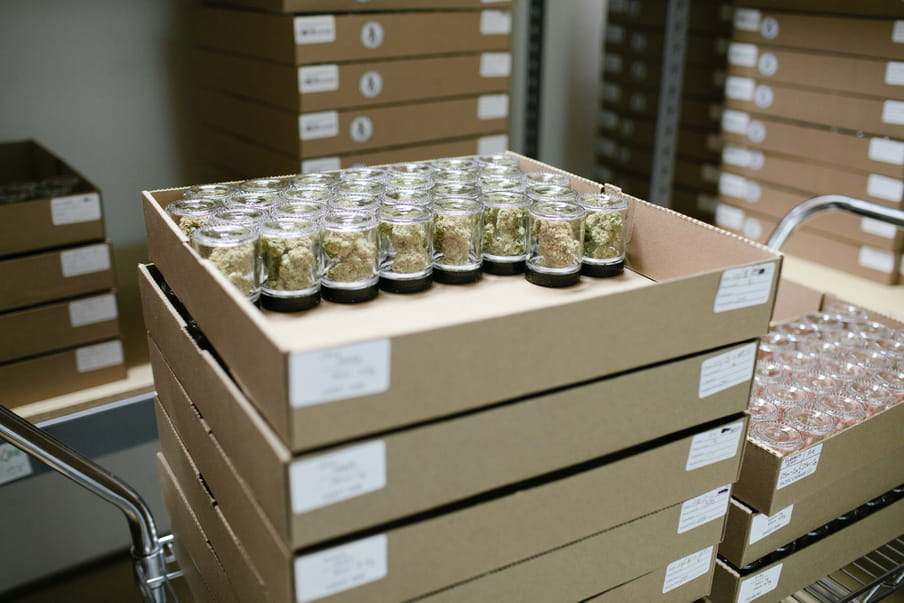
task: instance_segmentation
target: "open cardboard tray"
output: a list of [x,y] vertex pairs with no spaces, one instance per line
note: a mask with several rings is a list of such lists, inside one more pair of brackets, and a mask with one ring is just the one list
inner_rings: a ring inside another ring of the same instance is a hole
[[[247,301],[209,262],[201,261],[177,226],[167,217],[163,206],[182,196],[182,188],[143,193],[149,256],[209,340],[240,387],[293,453],[477,408],[756,338],[767,330],[781,261],[778,253],[721,230],[626,195],[633,208],[633,236],[628,253],[628,268],[622,276],[603,280],[584,278],[574,288],[552,290],[532,285],[523,278],[487,276],[470,286],[435,285],[429,291],[409,296],[382,294],[369,303],[352,307],[326,303],[303,315],[280,315],[262,311]],[[571,175],[572,186],[580,192],[600,191],[602,185]],[[525,171],[555,169],[535,161],[519,157]]]

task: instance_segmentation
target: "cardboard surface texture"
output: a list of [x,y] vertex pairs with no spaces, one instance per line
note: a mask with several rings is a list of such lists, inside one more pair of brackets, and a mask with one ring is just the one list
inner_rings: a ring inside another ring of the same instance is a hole
[[713,567],[703,574],[690,579],[685,583],[663,593],[666,577],[673,565],[666,566],[588,599],[588,603],[632,603],[638,601],[657,601],[663,603],[685,603],[689,601],[695,601],[708,595],[711,589],[715,563],[713,561]]

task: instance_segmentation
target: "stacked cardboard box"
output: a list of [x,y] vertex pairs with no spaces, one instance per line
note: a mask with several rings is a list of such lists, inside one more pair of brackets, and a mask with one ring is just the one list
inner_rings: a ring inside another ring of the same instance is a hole
[[[849,3],[846,12],[866,11],[855,17],[808,12],[799,1],[793,13],[740,7],[736,14],[734,40],[730,46],[725,111],[722,123],[724,147],[717,224],[759,240],[769,235],[775,223],[797,204],[822,194],[842,194],[896,208],[904,207],[904,118],[904,46],[899,29],[902,8],[894,3],[879,5]],[[807,221],[789,242],[787,251],[886,284],[898,283],[904,232],[888,224],[850,214],[828,214]],[[811,2],[812,11],[823,11],[823,2]]]
[[[197,257],[162,208],[183,193],[177,188],[143,194],[152,267],[141,267],[141,290],[157,390],[164,492],[194,588],[226,600],[573,600],[635,596],[691,600],[708,592],[732,482],[737,478],[756,341],[768,325],[781,260],[777,254],[680,215],[629,197],[634,209],[633,240],[625,275],[605,280],[586,279],[569,291],[538,288],[520,277],[487,276],[470,286],[441,285],[414,296],[383,295],[358,307],[325,304],[301,316],[265,313],[247,302],[221,274]],[[583,192],[600,191],[601,185],[570,175],[572,186]],[[524,171],[553,169],[520,156]]]
[[122,378],[125,372],[118,322],[109,244],[104,241],[100,194],[96,187],[60,159],[34,141],[0,143],[0,266],[0,280],[5,283],[0,294],[0,404],[13,407]]
[[[642,5],[638,0],[621,0],[608,3],[608,19],[604,42],[603,75],[597,149],[598,178],[647,197],[652,176],[657,116],[660,100],[667,2],[660,1]],[[719,125],[724,87],[725,59],[731,32],[731,3],[708,1],[691,3],[685,45],[683,80],[670,205],[673,209],[711,221],[718,185],[718,167],[722,145],[719,135]]]
[[198,121],[203,124],[197,140],[208,174],[239,180],[261,174],[286,174],[468,154],[503,152],[507,147],[510,75],[511,1],[505,0],[489,4],[475,0],[352,2],[341,3],[299,0],[283,2],[231,2],[242,7],[204,7],[195,12],[193,67]]

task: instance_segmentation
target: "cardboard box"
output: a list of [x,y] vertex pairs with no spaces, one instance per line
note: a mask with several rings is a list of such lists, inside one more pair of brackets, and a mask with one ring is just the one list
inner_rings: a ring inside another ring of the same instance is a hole
[[0,314],[0,363],[114,337],[119,336],[118,314],[114,292],[63,302],[54,303]]
[[[780,258],[777,253],[629,196],[635,214],[627,269],[623,276],[602,281],[587,279],[566,291],[532,286],[525,279],[487,276],[468,287],[436,285],[429,291],[413,296],[384,295],[355,308],[327,303],[304,315],[277,315],[254,308],[210,263],[200,261],[162,207],[183,194],[181,188],[143,193],[150,257],[225,362],[233,377],[291,450],[296,452],[503,401],[758,337],[767,329]],[[360,363],[360,370],[377,372],[354,387],[330,368],[337,354]],[[580,192],[600,191],[602,185],[571,175],[571,184]],[[591,323],[597,335],[593,338],[561,337],[562,333],[581,333]],[[734,291],[737,277],[749,273],[751,290]],[[521,157],[525,171],[555,168]],[[623,327],[627,322],[635,326],[629,334]],[[311,369],[321,378],[312,381]]]
[[666,592],[662,592],[666,586],[666,579],[667,573],[670,578],[680,565],[689,564],[698,558],[694,556],[691,560],[678,559],[666,566],[588,599],[591,603],[631,603],[637,601],[650,601],[654,600],[664,603],[685,603],[689,601],[695,601],[708,595],[711,589],[715,562],[712,569]]
[[718,163],[701,162],[681,157],[676,157],[673,169],[673,183],[688,188],[709,194],[717,193],[721,171]]
[[124,361],[122,344],[119,338],[103,342],[33,357],[0,365],[0,380],[3,384],[0,394],[0,404],[12,408],[101,384],[126,378],[126,369]]
[[[628,115],[643,116],[649,119],[656,119],[659,98],[657,93],[644,90],[639,90],[634,86],[627,86],[613,81],[604,81],[601,87],[601,108],[622,112]],[[683,95],[681,103],[681,112],[679,123],[684,126],[718,129],[721,119],[723,106],[721,100],[717,102],[707,99],[697,99]]]
[[0,282],[10,284],[0,289],[0,312],[111,289],[115,286],[109,244],[101,243],[10,258],[0,261]]
[[415,103],[383,107],[302,113],[278,109],[235,97],[210,92],[198,91],[198,106],[203,107],[202,120],[211,127],[227,131],[260,145],[288,154],[298,159],[314,158],[337,154],[345,154],[402,145],[440,141],[458,137],[475,136],[508,130],[509,96],[504,93],[457,99]]
[[[899,4],[886,2],[882,0],[864,0],[853,4],[847,0],[820,0],[818,4],[819,13],[833,13],[857,16],[904,17],[904,8]],[[766,9],[773,9],[804,12],[813,12],[814,4],[812,0],[741,0],[738,4],[747,7],[756,7]]]
[[[597,150],[600,156],[608,163],[648,173],[652,172],[653,152],[654,143],[638,143],[634,141],[626,141],[619,135],[611,135],[607,133],[597,138]],[[716,146],[719,139],[718,135],[712,135],[702,132],[683,128],[678,135],[676,149],[676,155],[688,159],[698,159],[713,163],[718,162],[721,156],[720,147]],[[715,147],[711,151],[710,146]]]
[[485,10],[342,14],[328,14],[309,16],[278,15],[221,8],[205,7],[194,12],[192,21],[193,41],[200,47],[296,65],[373,60],[430,55],[443,55],[476,52],[509,50],[512,19],[510,10],[489,9]]
[[[600,130],[599,137],[613,137],[625,143],[646,146],[652,146],[655,140],[655,120],[625,115],[614,111],[603,109],[599,115]],[[684,127],[678,132],[678,141],[677,154],[708,159],[721,157],[722,142],[720,132],[709,129],[696,129]],[[644,197],[634,192],[636,196]]]
[[647,198],[650,184],[649,175],[635,173],[631,170],[618,166],[614,166],[605,161],[601,157],[596,157],[597,163],[595,173],[597,180],[601,182],[605,182],[617,186],[623,190],[629,190],[641,198]]
[[[667,17],[667,0],[647,0],[643,3],[639,0],[611,0],[607,5],[608,10],[607,21],[622,24],[629,28],[636,25],[653,26],[665,26]],[[688,29],[695,31],[726,33],[731,31],[733,7],[730,3],[716,2],[702,2],[690,4],[687,20]]]
[[443,57],[432,57],[357,63],[334,63],[299,67],[194,48],[192,55],[194,82],[202,87],[252,99],[273,106],[298,112],[306,112],[402,103],[494,93],[509,92],[512,58],[510,52],[489,52]]
[[104,228],[100,195],[96,187],[62,160],[36,142],[28,141],[0,143],[0,185],[15,181],[36,181],[55,176],[75,176],[81,180],[75,190],[62,196],[37,198],[13,203],[0,204],[0,256],[29,252],[104,239]]
[[[904,48],[901,44],[901,36],[895,20],[864,18],[854,20],[840,16],[827,16],[815,14],[798,14],[786,12],[742,8],[735,11],[734,20],[734,40],[740,42],[761,43],[790,48],[826,52],[836,52],[843,48],[845,54],[860,55],[888,59],[904,60]],[[893,3],[882,3],[888,7]]]
[[749,575],[743,577],[733,568],[721,561],[717,561],[711,597],[713,601],[751,601],[769,594],[769,600],[776,600],[791,594],[884,544],[898,534],[904,522],[904,501],[900,500],[895,503],[878,511],[843,529]]
[[[603,59],[603,79],[621,84],[629,88],[640,88],[654,91],[659,89],[661,82],[661,57],[653,58],[636,58],[607,50]],[[682,94],[687,97],[721,100],[724,95],[725,75],[724,69],[714,69],[710,66],[686,65],[683,71]]]
[[[606,24],[604,36],[604,56],[610,52],[618,53],[628,57],[645,57],[653,60],[662,59],[664,38],[662,28],[637,26],[633,24],[629,26],[610,21]],[[685,59],[688,64],[699,64],[724,67],[726,55],[730,40],[730,33],[715,34],[689,31],[686,40]]]
[[[482,8],[488,4],[487,0],[369,0],[365,2],[358,0],[223,0],[221,4],[236,6],[242,6],[271,12],[288,13],[347,12],[361,12],[378,11],[455,9]],[[506,7],[512,4],[511,0],[492,0],[492,4],[496,7]]]

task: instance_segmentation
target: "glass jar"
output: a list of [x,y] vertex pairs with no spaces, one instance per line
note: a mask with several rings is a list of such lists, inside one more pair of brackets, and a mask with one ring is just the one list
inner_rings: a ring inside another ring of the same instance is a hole
[[904,401],[904,369],[897,368],[893,369],[876,371],[874,375],[878,383],[889,390],[895,396],[896,404]]
[[283,202],[278,205],[272,210],[271,215],[274,219],[288,218],[303,219],[316,222],[322,219],[328,209],[327,206],[315,201],[296,200],[291,199]]
[[809,393],[802,389],[793,385],[785,383],[769,383],[764,386],[760,395],[760,399],[775,404],[783,414],[788,409],[794,407],[807,405],[813,400]]
[[431,162],[435,170],[442,169],[460,170],[471,171],[476,171],[478,166],[476,160],[471,157],[455,157],[451,158],[444,158],[436,159]]
[[755,400],[748,406],[748,411],[751,423],[769,421],[779,421],[781,417],[781,412],[774,404],[761,400]]
[[569,188],[571,183],[569,176],[562,173],[547,171],[536,171],[524,173],[525,184],[529,187],[533,185],[554,185]]
[[483,232],[483,270],[488,273],[500,275],[520,274],[524,271],[527,255],[527,198],[522,192],[490,191],[484,193]]
[[357,181],[355,180],[371,181],[383,183],[387,176],[387,170],[377,167],[351,167],[340,172],[340,189],[344,181]]
[[389,169],[391,175],[395,174],[410,175],[418,175],[429,176],[435,170],[431,163],[427,162],[405,162],[391,165]]
[[357,303],[373,299],[378,293],[378,222],[376,216],[371,213],[334,210],[326,214],[322,221],[322,255],[324,264],[321,282],[321,295],[326,300],[341,303]]
[[211,215],[209,220],[211,225],[230,225],[243,226],[250,229],[259,230],[261,223],[267,218],[267,214],[259,209],[235,207],[231,208],[220,208]]
[[213,199],[225,204],[226,199],[235,192],[235,188],[231,185],[225,184],[205,184],[191,186],[184,190],[183,195],[184,199],[193,199],[200,198]]
[[296,187],[321,186],[333,189],[337,186],[339,178],[338,172],[312,172],[310,173],[297,175],[291,178],[290,183],[290,188]]
[[878,380],[874,378],[865,378],[848,384],[845,393],[863,404],[866,409],[869,417],[884,409],[895,404],[895,397],[892,391],[882,386]]
[[190,240],[193,233],[197,228],[207,225],[212,214],[222,207],[219,201],[212,199],[197,198],[193,199],[185,199],[173,201],[166,206],[166,212]]
[[193,247],[201,257],[208,260],[244,295],[251,301],[256,302],[260,294],[260,259],[258,251],[259,230],[237,225],[216,225],[211,224],[195,229],[192,235]]
[[479,200],[465,197],[444,197],[435,199],[433,204],[434,216],[434,249],[433,278],[438,282],[449,284],[466,284],[480,279],[482,264],[482,221],[483,205]]
[[416,205],[428,207],[432,204],[433,196],[429,191],[416,189],[388,189],[383,193],[382,202],[385,205],[401,204],[406,205]]
[[433,199],[437,200],[448,197],[461,198],[466,198],[478,201],[480,200],[480,189],[476,184],[472,183],[448,182],[437,182],[432,191]]
[[324,184],[308,184],[304,185],[293,185],[286,190],[283,195],[285,201],[305,201],[314,202],[323,205],[328,205],[334,195],[334,189]]
[[534,284],[550,287],[564,287],[579,283],[582,259],[583,228],[585,211],[579,204],[550,200],[533,202],[529,207],[528,230],[529,234],[528,257],[525,269],[525,275],[528,281]]
[[376,213],[381,204],[381,195],[357,194],[339,192],[330,202],[329,206],[331,209],[353,211],[359,211],[367,213]]
[[497,153],[499,154],[479,155],[474,158],[479,170],[483,171],[486,168],[491,168],[497,166],[503,166],[519,168],[520,170],[520,162],[517,157],[503,153]]
[[798,430],[804,438],[804,448],[824,439],[836,431],[837,427],[837,420],[832,416],[815,408],[805,407],[795,407],[787,410],[784,414],[782,422]]
[[291,185],[291,178],[255,178],[241,182],[237,187],[238,191],[252,193],[259,193],[263,194],[268,193],[279,193],[285,190]]
[[493,176],[482,176],[479,181],[480,188],[484,193],[498,191],[502,191],[523,193],[524,189],[524,183],[519,177],[497,176]]
[[314,307],[320,302],[320,277],[321,263],[319,238],[320,228],[316,221],[293,218],[283,218],[262,223],[260,242],[262,262],[262,272],[261,305],[266,309],[282,312],[298,312]]
[[568,187],[552,184],[532,184],[528,183],[525,190],[530,203],[542,201],[552,201],[566,203],[579,203],[579,199],[575,190]]
[[386,181],[385,190],[387,192],[398,190],[418,190],[429,191],[434,185],[433,177],[429,174],[419,174],[415,173],[409,174],[402,174],[390,173]]
[[282,197],[279,193],[271,192],[247,192],[244,191],[235,193],[226,199],[226,206],[229,208],[243,208],[256,209],[268,214],[272,209],[282,201]]
[[613,196],[607,193],[591,193],[580,196],[580,203],[585,210],[582,268],[582,274],[594,277],[606,277],[615,276],[622,273],[624,269],[629,227],[629,204],[622,196]]
[[479,169],[478,174],[479,179],[482,183],[488,180],[499,179],[517,181],[522,188],[525,186],[524,180],[524,174],[518,167],[501,165],[495,165],[493,166],[484,166]]
[[841,393],[820,397],[815,403],[814,408],[823,412],[835,418],[838,424],[838,429],[841,430],[847,427],[855,424],[861,421],[867,417],[867,413],[864,405],[854,398]]
[[809,352],[794,349],[792,350],[783,350],[773,353],[773,359],[775,362],[783,365],[790,370],[806,370],[815,369],[818,365],[818,357]]
[[382,290],[394,293],[414,293],[428,289],[431,285],[433,258],[433,215],[431,210],[426,206],[397,204],[383,206],[378,213],[379,225],[379,285]]
[[798,385],[814,399],[840,391],[844,386],[844,382],[838,380],[832,377],[812,370],[797,372],[789,377],[789,381]]
[[477,185],[478,181],[478,174],[476,170],[468,169],[436,168],[432,175],[434,181],[438,184],[444,183]]
[[790,454],[804,447],[804,439],[800,432],[792,427],[779,422],[756,422],[749,428],[749,438],[763,446],[767,447],[782,456]]
[[843,355],[840,357],[836,357],[823,360],[820,364],[820,372],[832,377],[841,382],[848,383],[863,378],[867,373],[867,369],[859,365],[849,355]]
[[351,195],[374,197],[380,198],[384,191],[384,184],[382,180],[342,179],[339,183],[338,187],[336,191],[336,196]]

